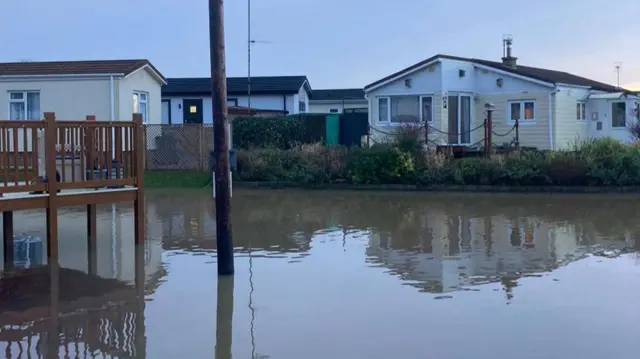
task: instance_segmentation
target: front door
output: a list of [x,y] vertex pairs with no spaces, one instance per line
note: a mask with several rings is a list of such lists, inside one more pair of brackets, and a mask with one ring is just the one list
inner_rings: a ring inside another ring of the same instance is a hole
[[203,124],[203,99],[183,99],[183,120],[184,124]]
[[471,133],[469,132],[471,128],[471,95],[450,95],[448,98],[448,142],[451,144],[471,144]]

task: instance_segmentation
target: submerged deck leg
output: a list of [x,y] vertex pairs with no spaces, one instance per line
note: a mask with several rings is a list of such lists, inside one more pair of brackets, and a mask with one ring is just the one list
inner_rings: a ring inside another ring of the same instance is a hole
[[4,211],[3,214],[3,250],[4,258],[3,258],[5,270],[10,270],[13,268],[14,260],[14,242],[13,215],[13,211]]
[[88,273],[92,275],[97,275],[97,206],[94,204],[87,204],[87,247]]
[[46,208],[46,223],[47,231],[46,229],[47,243],[47,254],[49,260],[53,259],[57,261],[58,255],[58,227],[57,208],[53,207]]
[[135,343],[136,357],[142,358],[146,357],[146,340],[145,319],[144,315],[145,309],[145,282],[146,278],[145,271],[145,261],[144,244],[136,244],[134,248],[135,274],[135,285],[137,301],[137,310],[135,320]]
[[49,260],[50,282],[50,315],[47,339],[46,358],[49,359],[59,358],[60,337],[59,336],[59,289],[59,263],[57,259]]

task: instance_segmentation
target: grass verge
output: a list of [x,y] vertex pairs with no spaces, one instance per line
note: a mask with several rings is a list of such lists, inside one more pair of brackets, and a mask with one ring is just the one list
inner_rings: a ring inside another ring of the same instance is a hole
[[201,188],[208,185],[211,180],[211,174],[207,172],[191,171],[150,171],[145,172],[144,179],[145,187],[150,188]]

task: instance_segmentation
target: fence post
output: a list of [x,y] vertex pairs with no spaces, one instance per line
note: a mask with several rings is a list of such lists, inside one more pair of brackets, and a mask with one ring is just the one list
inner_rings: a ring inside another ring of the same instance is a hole
[[424,126],[425,132],[424,139],[425,143],[425,147],[429,147],[428,146],[429,125],[427,120],[425,120]]
[[48,202],[46,212],[46,217],[47,227],[46,231],[47,239],[47,254],[49,259],[58,259],[58,243],[57,198],[57,191],[58,187],[57,180],[57,153],[56,149],[57,133],[57,124],[55,118],[55,113],[51,112],[44,113],[45,123],[45,158],[46,190],[48,194]]
[[491,156],[492,143],[492,135],[493,131],[492,120],[492,114],[495,108],[494,104],[489,103],[485,103],[485,108],[487,111],[487,137],[485,141],[485,147],[487,151],[486,155],[489,157]]
[[519,149],[519,119],[516,119],[515,124],[515,135],[516,145],[516,149]]
[[485,118],[483,122],[484,130],[484,139],[483,137],[484,143],[484,153],[487,158],[489,155],[489,151],[488,134],[488,121],[486,117]]

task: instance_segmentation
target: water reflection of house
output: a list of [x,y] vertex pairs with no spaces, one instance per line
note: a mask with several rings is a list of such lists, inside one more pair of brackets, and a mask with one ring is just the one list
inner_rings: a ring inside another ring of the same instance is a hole
[[[97,225],[97,254],[96,273],[99,277],[116,279],[129,282],[133,281],[135,277],[135,271],[133,227],[134,223],[133,209],[126,205],[108,205],[98,206]],[[84,208],[76,208],[72,207],[60,210],[58,223],[59,229],[59,262],[61,267],[88,272],[86,214]],[[45,234],[45,224],[43,211],[17,211],[15,215],[15,229],[17,233],[14,251],[14,265],[18,267],[32,267],[45,264],[47,252]],[[154,276],[161,268],[162,240],[155,239],[152,235],[156,230],[153,225],[148,225],[148,239],[144,244],[145,260],[145,272],[148,278]],[[4,268],[3,254],[0,258],[0,263]]]
[[426,291],[438,292],[454,290],[462,286],[488,280],[496,281],[503,277],[549,270],[586,252],[585,248],[576,234],[575,225],[547,222],[541,219],[528,217],[511,219],[504,216],[482,217],[465,217],[432,211],[421,225],[422,243],[419,247],[403,247],[397,245],[403,241],[394,240],[394,231],[373,231],[367,251],[370,262],[383,264],[395,274]]

